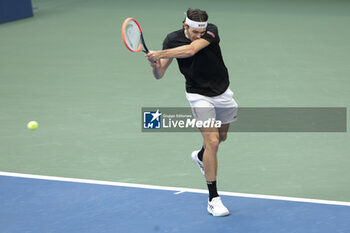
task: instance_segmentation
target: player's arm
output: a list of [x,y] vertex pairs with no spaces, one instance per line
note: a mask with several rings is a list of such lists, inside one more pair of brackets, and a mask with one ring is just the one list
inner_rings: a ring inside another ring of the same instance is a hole
[[194,56],[197,52],[206,47],[210,44],[210,42],[204,39],[200,38],[200,39],[195,40],[191,43],[187,45],[180,46],[175,48],[162,50],[160,51],[155,51],[151,52],[146,55],[149,59],[154,60],[158,60],[162,58],[185,58],[189,57]]
[[171,58],[164,58],[154,61],[154,60],[147,57],[147,54],[146,56],[150,62],[150,66],[151,64],[153,74],[156,79],[160,79],[164,76],[165,72],[171,63],[173,59]]

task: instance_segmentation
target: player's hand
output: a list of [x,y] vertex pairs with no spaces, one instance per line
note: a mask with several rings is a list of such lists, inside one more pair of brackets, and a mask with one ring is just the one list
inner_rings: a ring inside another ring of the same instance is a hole
[[155,53],[158,53],[154,51],[149,51],[149,53],[145,54],[145,56],[148,60],[149,61],[151,66],[154,68],[159,68],[160,66],[160,60],[158,59],[156,59]]
[[160,52],[158,51],[148,51],[150,52],[145,55],[151,62],[151,60],[155,61],[159,61],[160,59]]

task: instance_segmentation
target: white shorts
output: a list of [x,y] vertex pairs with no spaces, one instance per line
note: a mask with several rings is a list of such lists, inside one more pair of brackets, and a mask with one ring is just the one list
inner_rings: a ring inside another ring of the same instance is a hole
[[211,97],[193,93],[186,93],[186,96],[190,104],[194,118],[197,120],[205,121],[211,119],[220,120],[222,124],[227,124],[233,122],[237,119],[238,104],[236,102],[233,98],[234,93],[228,88],[223,94],[217,96]]

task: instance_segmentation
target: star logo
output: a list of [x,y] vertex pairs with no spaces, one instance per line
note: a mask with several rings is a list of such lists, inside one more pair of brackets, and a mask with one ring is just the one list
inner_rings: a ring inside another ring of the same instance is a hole
[[155,120],[159,121],[159,116],[161,116],[161,112],[160,114],[159,109],[157,109],[156,113],[151,113],[151,114],[153,117],[151,121],[152,122]]

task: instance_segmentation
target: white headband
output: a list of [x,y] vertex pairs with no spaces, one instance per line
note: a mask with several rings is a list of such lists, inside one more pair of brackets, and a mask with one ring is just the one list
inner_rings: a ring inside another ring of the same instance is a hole
[[201,29],[205,29],[207,26],[207,22],[200,22],[194,21],[190,19],[186,16],[186,20],[185,21],[187,25],[193,28]]

